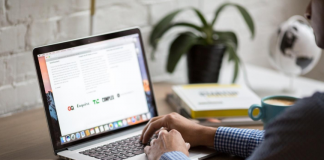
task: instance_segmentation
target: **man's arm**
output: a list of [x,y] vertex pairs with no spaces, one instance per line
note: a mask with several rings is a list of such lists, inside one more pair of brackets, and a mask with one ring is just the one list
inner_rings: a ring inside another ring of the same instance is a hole
[[[214,142],[209,139],[211,143],[212,142],[213,142],[214,148],[218,151],[235,155],[243,157],[247,157],[251,155],[251,154],[255,149],[255,148],[259,146],[263,140],[264,131],[255,130],[251,129],[243,129],[227,127],[219,127],[214,135]],[[161,160],[185,160],[189,159],[186,155],[182,153],[177,151],[172,151],[174,152],[168,152],[163,154],[161,158]],[[208,144],[205,145],[208,146]]]
[[142,141],[145,145],[152,136],[154,134],[163,127],[167,130],[171,130],[174,129],[180,132],[184,140],[189,143],[192,147],[197,146],[204,146],[213,147],[214,145],[213,141],[216,132],[216,128],[203,126],[193,122],[182,116],[176,113],[171,113],[171,114],[155,117],[150,120],[143,130],[140,140]]
[[[227,128],[223,127],[215,128],[202,126],[195,123],[187,119],[176,113],[170,113],[172,114],[152,118],[143,130],[141,139],[143,143],[146,143],[149,138],[158,130],[162,127],[168,130],[175,129],[180,132],[186,143],[187,141],[192,146],[202,146],[215,147],[215,149],[224,152],[229,153],[240,156],[245,157],[249,156],[254,149],[262,142],[263,138],[263,131],[247,129]],[[176,154],[169,153],[165,153],[162,157],[168,158],[169,157],[182,157],[180,153],[174,153]]]

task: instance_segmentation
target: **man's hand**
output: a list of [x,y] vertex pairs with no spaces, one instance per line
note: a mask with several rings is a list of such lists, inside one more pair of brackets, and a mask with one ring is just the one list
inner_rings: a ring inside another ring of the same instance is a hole
[[190,144],[186,143],[185,142],[179,132],[173,129],[169,132],[165,131],[167,130],[162,130],[160,131],[157,139],[153,139],[150,144],[150,146],[146,146],[144,150],[149,160],[158,160],[164,153],[174,151],[179,151],[183,153],[188,156],[189,156],[189,152],[188,151],[190,147]]
[[190,143],[191,146],[196,146],[201,145],[206,146],[213,147],[214,143],[214,137],[216,132],[216,128],[206,127],[195,123],[187,119],[176,113],[172,113],[167,115],[155,117],[151,119],[143,130],[140,140],[141,140],[145,145],[155,132],[159,130],[163,127],[169,130],[175,129],[176,130],[180,132],[182,136],[185,141]]

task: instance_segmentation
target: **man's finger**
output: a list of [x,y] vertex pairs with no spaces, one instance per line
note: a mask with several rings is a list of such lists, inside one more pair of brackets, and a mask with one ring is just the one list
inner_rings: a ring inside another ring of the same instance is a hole
[[147,156],[149,154],[150,146],[146,146],[144,149],[144,152]]
[[143,136],[143,132],[144,134],[146,130],[150,123],[151,123],[160,118],[162,117],[160,116],[156,117],[154,117],[151,119],[150,120],[146,125],[143,130],[141,135],[140,140],[142,140]]
[[156,141],[156,139],[152,139],[150,143],[150,146],[153,146],[155,141]]
[[142,141],[145,145],[147,143],[150,138],[155,132],[155,131],[159,129],[163,126],[164,126],[164,122],[163,119],[159,119],[149,124],[148,127],[145,132],[144,131],[142,135],[143,137]]
[[166,127],[162,127],[154,133],[157,135],[158,135],[161,130],[165,130],[168,131],[168,128]]
[[180,132],[175,129],[171,129],[169,132],[172,134],[180,134],[181,136]]
[[150,120],[144,128],[141,135],[140,139],[142,142],[144,134],[146,131],[149,125],[153,122],[157,120],[162,118],[162,116],[157,116],[159,117],[155,117]]
[[190,148],[190,143],[185,143],[187,150],[191,149]]
[[163,135],[168,134],[168,131],[166,130],[160,130],[158,135],[158,139],[162,138]]

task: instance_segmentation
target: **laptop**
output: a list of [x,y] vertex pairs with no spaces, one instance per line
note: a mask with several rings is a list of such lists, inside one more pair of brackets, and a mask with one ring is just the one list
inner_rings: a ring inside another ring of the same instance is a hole
[[[146,123],[152,118],[158,116],[154,97],[152,85],[149,74],[140,31],[138,28],[134,28],[121,31],[74,40],[46,46],[38,47],[33,50],[33,54],[46,116],[53,148],[54,154],[62,158],[73,159],[88,160],[103,159],[101,160],[120,159],[127,159],[142,160],[147,159],[143,149],[146,145],[139,143],[139,137]],[[205,151],[190,151],[190,158],[195,159],[207,156],[214,151],[203,150]]]

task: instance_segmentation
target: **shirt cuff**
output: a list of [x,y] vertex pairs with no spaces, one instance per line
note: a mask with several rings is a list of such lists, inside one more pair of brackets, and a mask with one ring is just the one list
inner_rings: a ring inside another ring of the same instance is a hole
[[264,134],[264,130],[260,131],[261,130],[247,129],[243,129],[227,127],[219,127],[216,132],[215,135],[214,142],[214,146],[217,151],[228,153],[239,156],[244,157],[248,157],[263,140]]
[[161,160],[189,160],[189,159],[184,153],[177,151],[173,151],[171,152],[167,152],[162,155],[160,159]]

